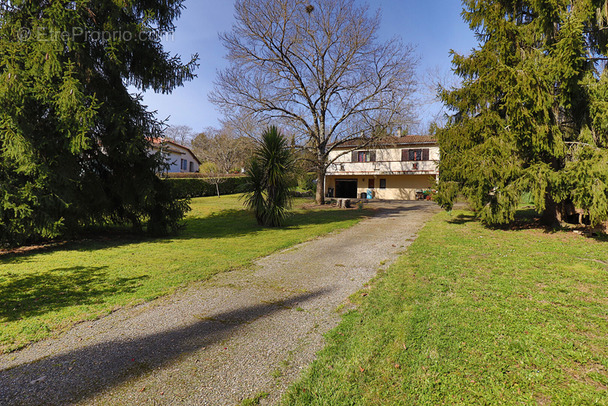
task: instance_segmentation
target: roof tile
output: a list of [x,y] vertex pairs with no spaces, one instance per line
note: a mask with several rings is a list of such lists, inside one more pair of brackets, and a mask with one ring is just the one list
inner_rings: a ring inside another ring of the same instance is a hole
[[[437,144],[437,139],[431,136],[411,135],[399,137],[393,136],[387,136],[372,142],[366,146],[395,146],[404,145],[429,144]],[[358,138],[347,141],[336,147],[339,148],[352,148],[370,141],[367,139]]]

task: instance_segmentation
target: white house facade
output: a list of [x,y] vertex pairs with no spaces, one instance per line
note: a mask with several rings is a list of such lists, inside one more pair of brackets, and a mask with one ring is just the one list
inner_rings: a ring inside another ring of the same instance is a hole
[[200,162],[188,147],[186,147],[169,140],[155,140],[152,144],[152,148],[153,152],[160,151],[164,158],[167,166],[164,170],[164,173],[192,173],[199,172]]
[[438,179],[439,146],[436,139],[429,136],[405,136],[401,137],[388,137],[370,147],[355,150],[358,141],[353,141],[336,147],[329,155],[330,164],[326,173],[325,182],[325,192],[327,197],[348,198],[373,198],[387,200],[413,200],[420,196],[420,192],[430,189],[434,179]]

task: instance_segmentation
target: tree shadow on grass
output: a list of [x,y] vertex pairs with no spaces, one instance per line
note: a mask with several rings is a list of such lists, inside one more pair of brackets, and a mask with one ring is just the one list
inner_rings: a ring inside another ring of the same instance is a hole
[[[9,264],[28,262],[36,255],[51,253],[57,251],[75,251],[88,252],[138,243],[170,244],[177,240],[240,237],[238,236],[254,235],[269,229],[258,225],[252,213],[246,210],[229,209],[220,211],[204,217],[189,217],[184,220],[184,228],[175,235],[168,238],[152,238],[143,236],[114,234],[80,240],[70,241],[66,243],[49,246],[39,249],[0,255],[0,263]],[[347,210],[327,209],[329,210],[310,210],[291,212],[284,228],[295,229],[308,225],[326,224],[369,216],[372,212],[368,210],[359,210],[355,209]]]
[[218,238],[251,234],[261,230],[256,224],[252,215],[245,210],[236,210],[232,209],[219,211],[203,217],[185,217],[182,229],[169,237],[154,238],[149,236],[126,233],[116,233],[113,229],[106,233],[100,232],[99,236],[40,246],[39,248],[0,254],[0,264],[14,264],[28,262],[35,256],[49,254],[55,252],[67,252],[72,251],[89,252],[139,243],[157,243],[164,244],[171,243],[175,240],[180,240],[196,238]]
[[167,366],[184,356],[188,356],[228,337],[241,326],[279,311],[296,311],[291,309],[309,300],[328,293],[328,289],[296,296],[280,302],[256,305],[222,313],[188,325],[130,339],[118,339],[75,349],[66,353],[48,357],[31,363],[22,364],[9,369],[0,369],[0,403],[20,405],[52,405],[73,404],[93,398],[99,393]]
[[[511,231],[532,230],[540,230],[548,234],[559,232],[561,229],[557,227],[548,226],[542,223],[540,214],[532,207],[525,207],[517,210],[515,214],[514,220],[506,224],[498,225],[485,225],[485,227],[491,230]],[[454,224],[461,225],[474,222],[482,222],[473,212],[469,212],[459,214],[446,221],[450,224]]]
[[478,221],[478,220],[474,214],[458,214],[457,216],[453,217],[447,221],[448,223],[452,224],[456,224],[460,225],[464,224]]
[[360,210],[356,209],[347,210],[341,209],[331,209],[327,210],[307,210],[294,213],[288,217],[285,226],[289,228],[300,228],[301,226],[325,224],[369,217],[374,212],[364,209]]
[[222,238],[240,236],[256,233],[262,229],[257,225],[252,214],[245,210],[229,209],[216,212],[204,217],[191,217],[186,219],[184,223],[184,228],[172,238],[155,240],[158,242],[170,242],[175,239],[179,240],[197,238]]
[[0,277],[0,322],[6,322],[40,315],[65,307],[98,303],[104,299],[115,294],[134,291],[142,279],[149,278],[145,276],[126,278],[108,278],[104,270],[108,266],[98,267],[88,267],[78,266],[67,268],[59,268],[33,274],[22,275],[9,273],[4,276]]
[[30,262],[34,258],[43,255],[51,254],[55,252],[68,252],[72,251],[89,252],[102,249],[117,247],[144,242],[154,241],[154,239],[145,236],[131,235],[122,235],[102,236],[91,238],[87,238],[69,241],[53,244],[48,244],[35,249],[31,249],[21,252],[0,253],[0,264],[17,264]]
[[298,229],[304,226],[326,224],[367,217],[372,213],[367,210],[302,210],[290,213],[286,220],[284,227],[272,228],[259,226],[251,212],[244,210],[232,210],[218,212],[206,217],[188,219],[184,230],[173,239],[166,239],[156,240],[154,242],[169,243],[174,240],[216,238],[225,238],[252,235],[268,230],[277,229]]

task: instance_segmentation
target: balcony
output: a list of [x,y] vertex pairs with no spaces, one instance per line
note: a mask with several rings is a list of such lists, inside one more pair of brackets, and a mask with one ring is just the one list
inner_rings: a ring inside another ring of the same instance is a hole
[[433,175],[438,173],[437,164],[435,161],[383,161],[379,162],[337,162],[330,165],[327,171],[327,175],[381,175],[404,174],[426,174]]

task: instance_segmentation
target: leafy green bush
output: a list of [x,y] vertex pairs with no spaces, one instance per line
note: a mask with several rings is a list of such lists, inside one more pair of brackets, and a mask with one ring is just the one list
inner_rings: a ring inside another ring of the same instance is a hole
[[[171,186],[175,198],[190,198],[216,195],[216,187],[214,183],[210,182],[208,178],[190,178],[186,179],[174,178],[167,178],[162,181]],[[228,194],[239,193],[248,191],[245,185],[247,180],[243,177],[227,177],[219,185],[220,194]]]

